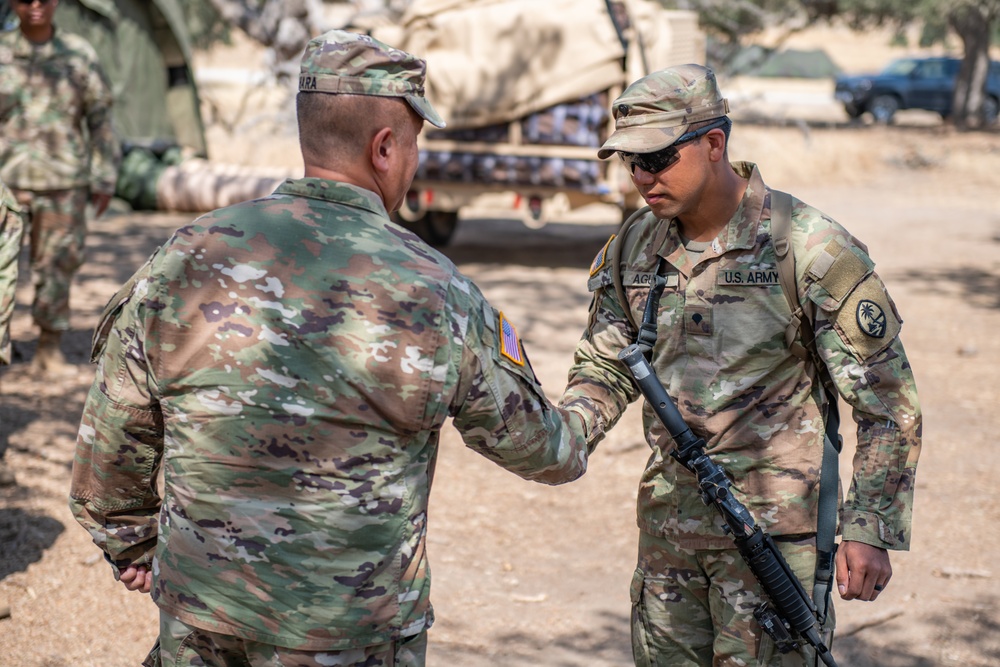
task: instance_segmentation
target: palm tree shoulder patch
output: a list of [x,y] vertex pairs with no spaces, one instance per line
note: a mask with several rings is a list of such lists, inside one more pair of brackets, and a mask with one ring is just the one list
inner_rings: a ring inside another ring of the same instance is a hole
[[882,282],[876,274],[872,273],[862,280],[845,301],[837,317],[836,326],[845,340],[861,360],[865,360],[887,348],[896,338],[901,328],[901,320],[891,299],[887,293]]

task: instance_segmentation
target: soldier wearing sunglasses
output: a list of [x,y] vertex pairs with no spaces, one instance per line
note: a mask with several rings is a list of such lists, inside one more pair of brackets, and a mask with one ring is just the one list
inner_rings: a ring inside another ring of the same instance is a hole
[[[562,406],[582,416],[591,448],[641,394],[617,355],[633,342],[645,347],[650,364],[695,436],[706,440],[706,453],[725,470],[739,499],[768,533],[820,611],[824,641],[830,643],[834,622],[828,594],[813,584],[826,581],[845,600],[875,600],[891,579],[889,551],[909,549],[915,469],[920,450],[921,416],[913,375],[899,337],[901,320],[863,244],[832,219],[802,201],[770,189],[755,163],[729,161],[730,111],[712,71],[696,64],[657,71],[631,84],[613,104],[615,130],[598,153],[603,160],[618,154],[647,205],[628,229],[611,238],[592,263],[589,288],[593,295],[589,324],[577,348]],[[695,477],[668,454],[675,444],[647,405],[642,416],[651,454],[638,489],[639,554],[631,588],[633,653],[637,665],[814,665],[818,659],[811,647],[777,646],[752,613],[763,600],[760,588],[713,508],[703,505]],[[858,451],[847,497],[841,502],[837,494],[836,457],[824,467],[824,445],[838,395],[852,408],[857,427]],[[817,578],[817,535],[829,535],[830,564]],[[822,470],[834,475],[832,502],[819,503]],[[779,272],[779,256],[794,258],[794,269]],[[789,220],[789,233],[774,232],[778,219]],[[781,275],[790,277],[790,288],[783,288]],[[838,521],[841,543],[834,547]]]

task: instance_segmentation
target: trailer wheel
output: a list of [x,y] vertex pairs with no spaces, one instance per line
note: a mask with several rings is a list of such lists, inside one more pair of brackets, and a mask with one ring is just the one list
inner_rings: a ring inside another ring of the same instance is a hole
[[428,212],[423,216],[411,222],[403,220],[394,214],[393,219],[399,224],[414,233],[429,245],[436,247],[444,247],[448,245],[453,237],[458,225],[458,213],[450,211],[439,211],[433,210]]

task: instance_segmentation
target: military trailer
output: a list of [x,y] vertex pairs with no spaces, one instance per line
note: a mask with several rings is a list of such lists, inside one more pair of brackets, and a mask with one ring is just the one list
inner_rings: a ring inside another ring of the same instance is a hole
[[[693,11],[665,10],[657,0],[411,0],[399,21],[389,22],[383,13],[357,17],[347,26],[424,57],[428,63],[427,96],[448,122],[448,128],[421,133],[419,171],[396,219],[433,245],[447,245],[457,227],[462,209],[489,208],[521,219],[534,228],[592,202],[616,205],[626,214],[642,203],[618,160],[599,161],[596,152],[613,128],[608,105],[631,82],[661,67],[705,60],[705,39]],[[290,173],[284,169],[216,164],[207,154],[197,86],[190,66],[191,48],[177,0],[61,0],[56,23],[89,38],[106,68],[116,97],[116,129],[123,140],[126,155],[115,194],[136,209],[200,212],[267,195]],[[0,21],[9,17],[7,0],[0,0]]]
[[444,246],[455,232],[463,207],[486,207],[508,211],[534,228],[582,206],[598,202],[618,205],[625,215],[642,204],[619,160],[598,161],[597,149],[614,128],[608,105],[630,82],[665,66],[705,61],[705,39],[694,12],[665,10],[654,0],[426,0],[415,0],[398,23],[366,28],[376,38],[426,58],[428,65],[427,95],[449,124],[444,130],[425,131],[420,138],[420,162],[414,182],[398,215],[401,222],[432,244]]

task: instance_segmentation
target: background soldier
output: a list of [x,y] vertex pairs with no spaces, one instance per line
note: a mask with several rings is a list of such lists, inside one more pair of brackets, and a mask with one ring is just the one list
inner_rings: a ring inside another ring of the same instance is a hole
[[[814,302],[817,316],[806,338],[796,327],[792,346],[784,338],[792,312],[778,278],[778,258],[772,236],[772,194],[754,163],[729,163],[727,147],[731,122],[713,72],[695,64],[658,71],[631,84],[612,105],[617,128],[598,154],[605,159],[617,152],[631,171],[633,182],[651,209],[623,238],[614,236],[595,261],[589,286],[594,295],[589,326],[578,346],[562,405],[584,417],[591,447],[620,417],[639,392],[617,354],[636,340],[655,275],[662,275],[666,285],[654,314],[651,365],[695,435],[705,438],[708,454],[724,468],[741,500],[774,539],[806,590],[811,593],[816,565],[817,501],[824,446],[824,392],[819,372],[792,349],[814,347],[858,424],[854,478],[839,517],[843,540],[837,553],[836,580],[843,599],[874,600],[892,577],[887,549],[908,549],[921,420],[914,379],[898,336],[901,321],[863,245],[833,220],[801,201],[792,199],[791,240],[798,303]],[[666,453],[673,444],[647,404],[643,413],[647,440],[653,451],[641,480],[638,498],[639,556],[633,583],[633,651],[638,665],[812,664],[811,651],[779,657],[751,614],[762,593],[714,510],[701,503],[695,477]],[[624,301],[612,287],[620,243]]]
[[[441,128],[442,121],[423,95],[425,62],[364,36],[334,30],[310,42],[303,57],[297,108],[305,178],[286,181],[269,197],[216,211],[177,231],[111,301],[94,336],[98,372],[83,411],[70,502],[76,518],[92,533],[126,588],[151,592],[161,611],[159,654],[165,663],[220,665],[267,664],[326,665],[422,665],[432,615],[426,554],[427,505],[440,428],[449,415],[471,448],[523,477],[549,483],[570,481],[585,472],[588,451],[564,421],[573,418],[546,401],[513,327],[445,257],[388,219],[404,199],[418,164],[417,137],[425,120]],[[164,486],[162,500],[153,480],[162,463]]]
[[[15,303],[15,293],[18,274],[18,258],[22,240],[23,225],[15,199],[4,183],[0,180],[0,365],[9,365],[11,360],[10,325]],[[16,482],[13,471],[9,470],[4,461],[7,444],[7,431],[0,431],[0,486],[13,486]]]
[[121,151],[111,123],[112,95],[93,48],[82,37],[56,30],[52,18],[59,0],[17,0],[11,4],[20,21],[19,29],[0,35],[0,175],[20,201],[29,231],[32,278],[35,291],[31,314],[40,332],[33,368],[48,375],[70,372],[60,348],[61,335],[70,327],[70,284],[83,261],[86,230],[86,204],[91,201],[96,217],[104,213],[113,195]]

